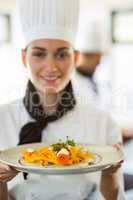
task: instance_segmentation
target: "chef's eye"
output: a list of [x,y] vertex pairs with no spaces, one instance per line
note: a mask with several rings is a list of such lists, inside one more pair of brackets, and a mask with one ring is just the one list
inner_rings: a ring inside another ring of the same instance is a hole
[[46,53],[44,52],[33,52],[32,55],[33,57],[38,58],[45,58],[46,57]]
[[65,59],[69,57],[70,57],[70,53],[68,52],[60,52],[58,53],[57,53],[56,57],[59,59]]

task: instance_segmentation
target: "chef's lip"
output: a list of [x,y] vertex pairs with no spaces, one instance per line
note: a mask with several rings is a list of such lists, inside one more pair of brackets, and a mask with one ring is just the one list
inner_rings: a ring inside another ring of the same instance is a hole
[[44,75],[46,76],[41,75],[40,77],[44,79],[52,79],[50,80],[55,79],[57,79],[61,77],[62,76],[57,75],[59,76],[51,75]]

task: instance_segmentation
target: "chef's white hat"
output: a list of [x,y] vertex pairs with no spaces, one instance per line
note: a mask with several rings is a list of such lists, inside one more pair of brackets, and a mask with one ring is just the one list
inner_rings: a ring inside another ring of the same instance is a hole
[[103,53],[107,51],[108,51],[109,45],[109,40],[107,39],[108,35],[108,33],[105,26],[99,21],[95,19],[90,19],[83,25],[79,26],[79,28],[77,34],[75,46],[75,49],[79,50],[80,52],[93,53]]
[[31,42],[35,40],[42,39],[58,39],[67,41],[74,45],[75,41],[75,36],[77,29],[78,20],[79,8],[79,0],[18,0],[18,5],[20,16],[20,20],[22,25],[22,29],[24,36],[26,44],[27,45]]

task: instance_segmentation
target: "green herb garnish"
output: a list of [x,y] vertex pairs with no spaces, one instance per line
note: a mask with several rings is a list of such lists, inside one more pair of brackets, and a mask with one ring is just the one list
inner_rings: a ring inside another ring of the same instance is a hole
[[67,142],[66,143],[71,146],[76,146],[76,142],[75,144],[74,140],[67,140]]
[[61,140],[59,140],[59,142],[51,145],[51,146],[53,149],[53,150],[58,152],[63,148],[67,149],[68,151],[68,146],[76,146],[76,144],[74,140],[69,140],[67,135],[67,141],[65,142],[61,142]]
[[59,151],[63,148],[66,148],[67,150],[67,144],[65,143],[58,143],[50,145],[53,147],[53,150],[58,152]]

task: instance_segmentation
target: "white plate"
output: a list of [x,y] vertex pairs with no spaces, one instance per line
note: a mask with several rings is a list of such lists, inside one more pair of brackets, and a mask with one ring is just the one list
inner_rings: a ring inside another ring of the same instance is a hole
[[59,167],[55,166],[47,166],[49,167],[30,165],[24,165],[21,161],[22,153],[24,149],[31,148],[36,149],[43,146],[44,146],[48,145],[44,143],[33,143],[35,144],[31,144],[21,145],[15,148],[11,148],[4,151],[0,152],[0,161],[15,168],[20,171],[31,173],[42,174],[49,174],[53,175],[53,174],[57,175],[66,174],[76,174],[93,172],[102,170],[118,163],[119,161],[124,160],[124,156],[122,151],[121,150],[117,150],[113,147],[111,146],[105,146],[85,145],[85,148],[90,151],[96,154],[95,161],[94,159],[94,164],[89,165],[88,162],[75,165],[71,166],[63,166]]

